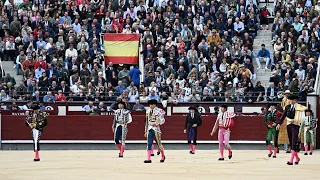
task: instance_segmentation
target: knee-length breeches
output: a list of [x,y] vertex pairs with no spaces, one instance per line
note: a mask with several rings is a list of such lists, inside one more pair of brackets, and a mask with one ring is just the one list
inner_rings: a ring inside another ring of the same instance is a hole
[[192,140],[193,142],[192,141],[193,145],[197,145],[197,141],[196,143],[197,139],[197,128],[194,128],[192,127],[188,129],[188,144],[192,144],[191,143]]
[[279,130],[275,130],[277,129],[274,127],[273,128],[269,128],[267,133],[266,140],[266,144],[269,145],[271,144],[272,136],[273,138],[275,148],[276,147],[278,147],[278,140]]
[[304,145],[308,145],[306,144],[309,143],[314,146],[314,135],[313,130],[304,130]]
[[225,147],[227,149],[231,148],[230,143],[229,145],[230,135],[230,130],[228,130],[223,128],[219,128],[218,138],[219,142],[219,149],[223,149]]
[[41,131],[38,130],[34,128],[33,130],[32,128],[31,134],[32,132],[33,142],[35,152],[37,149],[39,152],[40,148],[39,141],[40,141],[41,133],[42,135]]
[[161,141],[161,133],[159,132],[157,132],[152,129],[151,128],[148,132],[147,136],[147,140],[148,150],[152,150],[153,138],[155,137],[157,145],[158,145],[158,149],[161,150],[163,150],[163,147]]
[[128,130],[126,126],[118,126],[115,131],[115,138],[114,136],[115,142],[116,144],[120,144],[120,138],[121,140],[121,145],[125,146],[125,142]]
[[297,151],[298,151],[298,138],[300,126],[293,124],[289,124],[288,126],[287,124],[287,129],[289,141],[290,145],[292,150]]

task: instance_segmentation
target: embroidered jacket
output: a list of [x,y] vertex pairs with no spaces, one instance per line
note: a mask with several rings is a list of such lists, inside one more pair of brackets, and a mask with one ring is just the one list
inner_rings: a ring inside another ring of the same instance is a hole
[[[146,117],[145,132],[150,131],[148,130],[152,129],[157,132],[161,133],[160,125],[161,125],[165,123],[165,117],[164,119],[165,111],[157,107],[156,107],[152,110],[150,107],[146,112]],[[155,126],[152,126],[152,123],[155,123]]]
[[115,128],[116,128],[121,125],[121,126],[125,126],[130,123],[132,122],[132,117],[130,111],[126,109],[118,109],[115,111],[113,123],[112,127]]
[[229,129],[229,125],[232,120],[232,119],[237,115],[232,112],[221,112],[219,113],[214,126],[213,130],[215,131],[219,128],[218,127],[222,128]]
[[282,115],[280,119],[280,120],[279,124],[281,125],[286,117],[287,121],[287,125],[292,124],[294,124],[300,126],[302,117],[304,116],[304,111],[307,110],[307,107],[297,103],[292,106],[294,107],[293,109],[291,104],[290,104],[286,106]]
[[282,114],[282,113],[276,110],[272,110],[274,111],[269,111],[265,116],[264,123],[267,128],[269,124],[271,127],[273,123],[278,124],[281,116]]
[[301,121],[300,132],[304,131],[302,130],[313,132],[314,128],[315,130],[317,126],[317,120],[311,116],[307,116],[303,117]]
[[49,115],[49,113],[45,112],[39,111],[39,113],[34,113],[32,110],[27,116],[25,120],[26,127],[27,125],[29,128],[31,124],[33,130],[33,128],[34,128],[40,131],[42,131],[47,125],[47,119]]

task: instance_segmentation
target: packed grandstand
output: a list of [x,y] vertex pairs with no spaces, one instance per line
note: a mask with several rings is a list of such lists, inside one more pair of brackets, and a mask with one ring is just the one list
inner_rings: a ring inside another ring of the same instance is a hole
[[[208,101],[215,102],[250,102],[279,101],[284,91],[289,90],[299,96],[301,101],[305,101],[307,93],[313,92],[316,79],[320,45],[319,41],[320,1],[274,1],[274,9],[263,7],[255,0],[226,1],[222,0],[207,1],[203,0],[129,0],[120,1],[116,0],[65,0],[24,0],[18,5],[14,1],[0,0],[1,17],[0,24],[0,61],[13,61],[17,76],[24,76],[21,82],[15,82],[14,75],[6,73],[6,69],[2,69],[2,77],[0,85],[0,101],[32,101],[45,102],[68,101],[113,101],[120,99],[130,102],[146,102],[152,98],[160,102],[164,100],[175,103]],[[108,33],[121,34],[140,34],[140,60],[144,63],[128,64],[115,64],[104,60],[105,47],[101,36]],[[269,30],[273,33],[257,52],[253,52],[253,44],[259,30]],[[268,87],[264,87],[254,71],[261,68],[272,72]],[[268,49],[266,45],[272,44],[273,49]]]

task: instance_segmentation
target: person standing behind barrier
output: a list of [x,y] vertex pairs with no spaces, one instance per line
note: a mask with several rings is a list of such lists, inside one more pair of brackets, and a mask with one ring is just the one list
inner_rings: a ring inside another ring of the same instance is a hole
[[[186,134],[188,130],[188,137],[187,135],[188,141],[188,143],[190,147],[190,154],[194,154],[196,149],[197,143],[197,141],[198,127],[202,125],[202,121],[201,117],[196,108],[191,106],[190,108],[189,106],[189,114],[187,114],[184,126],[184,133]],[[192,140],[192,144],[191,142]]]

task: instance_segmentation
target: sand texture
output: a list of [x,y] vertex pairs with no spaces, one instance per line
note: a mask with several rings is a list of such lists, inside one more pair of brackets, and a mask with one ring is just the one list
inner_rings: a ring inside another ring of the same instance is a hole
[[[219,155],[217,150],[202,150],[196,151],[196,154],[192,155],[186,150],[171,150],[165,151],[166,155],[166,163],[159,163],[160,157],[156,155],[152,159],[152,164],[143,164],[147,154],[146,151],[136,150],[127,150],[124,154],[124,158],[118,159],[118,151],[113,150],[99,151],[95,150],[87,151],[70,151],[40,151],[41,162],[33,162],[33,151],[0,151],[0,180],[103,180],[187,180],[205,180],[222,179],[239,180],[293,180],[297,179],[320,180],[320,151],[315,151],[313,155],[304,156],[302,151],[300,154],[301,161],[299,165],[290,166],[286,165],[289,155],[282,150],[276,159],[267,157],[267,151],[262,151],[258,150],[252,151],[234,150],[232,160],[227,159],[223,162],[217,161]],[[225,151],[226,156],[228,151]]]

